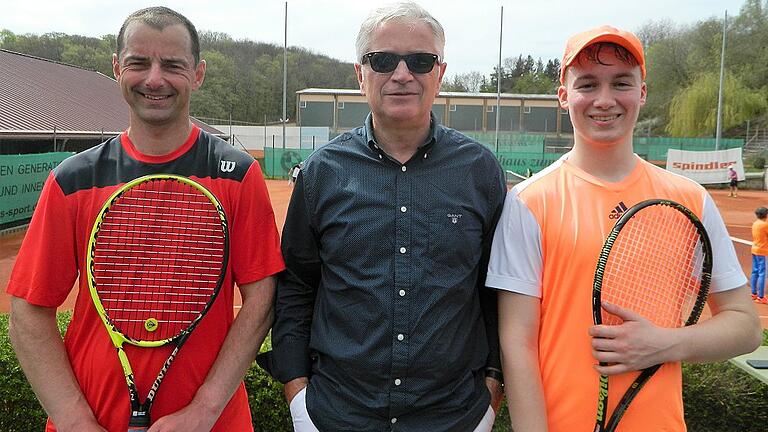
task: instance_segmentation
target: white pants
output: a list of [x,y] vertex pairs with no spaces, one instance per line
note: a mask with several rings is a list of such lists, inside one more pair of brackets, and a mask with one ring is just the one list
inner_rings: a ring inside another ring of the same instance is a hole
[[[294,397],[290,404],[290,410],[292,418],[294,430],[296,432],[320,432],[313,423],[306,408],[306,388],[304,388]],[[473,432],[491,432],[496,415],[490,405],[484,416]]]

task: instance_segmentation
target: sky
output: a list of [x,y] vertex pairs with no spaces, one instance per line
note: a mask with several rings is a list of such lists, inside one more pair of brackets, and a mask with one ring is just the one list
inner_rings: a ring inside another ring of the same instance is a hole
[[[419,0],[419,4],[429,11],[444,27],[446,35],[445,60],[448,64],[447,75],[477,71],[484,75],[490,74],[498,62],[499,48],[500,12],[503,5],[502,58],[513,57],[523,54],[546,60],[561,57],[565,41],[570,35],[599,25],[608,24],[634,32],[648,22],[667,19],[677,24],[689,25],[715,17],[721,20],[726,10],[730,18],[738,14],[744,0],[648,0],[623,3],[600,0],[533,0],[517,1],[471,0]],[[143,7],[159,5],[167,6],[187,16],[199,29],[226,33],[236,39],[246,39],[283,45],[285,1],[271,0],[168,0],[163,2],[135,0],[113,2],[89,0],[21,0],[5,2],[0,13],[0,29],[7,29],[16,34],[57,32],[98,37],[107,34],[116,34],[125,17],[132,12]],[[347,62],[355,62],[354,41],[360,24],[373,7],[391,2],[387,0],[288,0],[288,46],[297,46]]]

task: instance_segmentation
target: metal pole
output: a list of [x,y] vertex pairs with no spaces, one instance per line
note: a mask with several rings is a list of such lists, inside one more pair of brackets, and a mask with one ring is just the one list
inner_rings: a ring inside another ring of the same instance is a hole
[[288,3],[286,0],[285,5],[284,36],[283,82],[283,86],[282,125],[282,132],[283,136],[282,145],[284,149],[286,146],[286,132],[287,110],[287,15]]
[[497,153],[499,150],[499,134],[500,112],[500,100],[501,78],[502,49],[503,16],[503,6],[501,6],[500,21],[499,51],[498,63],[497,72],[497,93],[496,108],[495,131],[495,148]]
[[717,111],[717,120],[715,144],[715,150],[719,150],[722,133],[722,103],[723,97],[724,75],[724,67],[726,43],[727,25],[728,16],[726,9],[723,27],[723,36],[721,58],[719,87]]

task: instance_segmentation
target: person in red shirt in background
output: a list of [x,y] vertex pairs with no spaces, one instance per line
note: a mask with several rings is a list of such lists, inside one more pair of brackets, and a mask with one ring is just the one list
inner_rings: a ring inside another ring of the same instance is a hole
[[752,226],[752,232],[753,244],[751,249],[752,257],[751,290],[752,297],[757,303],[768,304],[768,299],[766,299],[764,290],[765,286],[766,260],[766,256],[768,256],[768,208],[764,207],[759,207],[754,211],[757,219]]

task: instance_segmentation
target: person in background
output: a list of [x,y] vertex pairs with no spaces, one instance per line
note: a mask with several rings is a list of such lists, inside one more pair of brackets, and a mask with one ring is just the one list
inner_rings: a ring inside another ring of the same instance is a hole
[[768,304],[765,294],[766,255],[768,257],[768,208],[764,207],[759,207],[754,211],[757,219],[753,222],[752,229],[752,238],[753,244],[751,250],[752,257],[751,290],[752,298],[755,302],[763,304]]
[[733,164],[728,167],[727,175],[729,182],[729,196],[734,197],[738,197],[738,175]]
[[287,270],[279,277],[271,361],[260,361],[283,383],[296,431],[432,431],[489,432],[501,399],[495,291],[483,288],[493,232],[506,194],[503,170],[488,148],[454,130],[439,125],[431,111],[446,69],[443,27],[422,7],[408,1],[377,9],[362,23],[357,40],[356,77],[372,111],[362,126],[341,135],[312,154],[299,172],[287,213],[282,244]]
[[[499,290],[499,328],[506,392],[513,429],[526,432],[566,432],[594,430],[599,388],[599,373],[610,375],[609,416],[639,370],[660,363],[666,363],[642,389],[624,416],[619,431],[685,431],[680,361],[718,361],[754,350],[761,340],[761,326],[746,291],[746,280],[723,222],[711,197],[701,185],[648,163],[633,153],[633,134],[640,108],[646,101],[645,60],[641,42],[634,34],[604,25],[575,35],[566,42],[558,93],[561,108],[568,110],[574,130],[574,148],[554,163],[513,188],[506,198],[504,210],[495,234],[486,284]],[[624,320],[621,325],[594,325],[591,312],[593,276],[604,240],[620,215],[629,207],[650,198],[672,199],[690,208],[701,219],[713,243],[714,261],[709,307],[714,317],[681,329],[660,328],[632,311],[604,303],[603,310]]]

